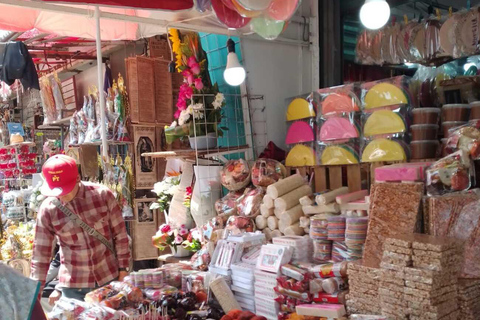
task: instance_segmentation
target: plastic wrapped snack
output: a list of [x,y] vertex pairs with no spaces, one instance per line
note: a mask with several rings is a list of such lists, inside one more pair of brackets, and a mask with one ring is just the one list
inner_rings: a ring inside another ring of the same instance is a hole
[[48,313],[48,319],[53,320],[68,320],[77,319],[80,314],[84,312],[86,308],[85,304],[78,300],[74,299],[68,299],[63,297],[57,302],[56,302],[54,307],[50,313]]
[[359,164],[359,157],[360,143],[359,139],[352,139],[347,143],[331,143],[327,144],[319,143],[316,144],[316,151],[318,164],[325,165],[336,165],[355,164]]
[[447,142],[446,151],[450,153],[456,151],[461,150],[465,151],[469,153],[472,159],[476,160],[480,159],[480,120],[471,121],[466,125],[450,130],[450,134]]
[[258,159],[254,164],[252,168],[252,172],[251,176],[252,182],[255,186],[260,187],[267,187],[281,179],[285,178],[286,174],[286,168],[279,162],[275,160],[269,159]]
[[143,296],[142,291],[138,288],[130,284],[125,282],[114,281],[110,284],[113,289],[117,291],[126,293],[127,295],[127,299],[131,302],[138,302],[142,300]]
[[237,201],[243,194],[243,190],[239,190],[234,192],[230,192],[226,195],[215,202],[215,208],[218,215],[223,215],[227,216],[236,214],[237,212]]
[[362,162],[368,162],[391,161],[403,161],[407,160],[407,154],[408,148],[403,141],[396,139],[389,139],[381,138],[379,139],[369,140],[365,141],[365,146],[362,153]]
[[237,205],[238,215],[253,218],[260,214],[260,206],[263,200],[265,193],[265,189],[259,187],[259,188],[250,189],[246,189],[244,194],[237,201]]
[[86,294],[85,299],[86,302],[91,303],[98,303],[114,295],[118,292],[118,290],[114,290],[111,285],[107,285],[99,288]]
[[237,216],[233,216],[228,219],[226,226],[226,229],[234,235],[238,235],[244,232],[251,232],[255,231],[255,224],[254,220],[249,218],[250,217]]
[[158,289],[154,289],[150,288],[144,290],[144,293],[147,298],[152,300],[159,301],[163,296],[167,296],[172,294],[178,291],[179,290],[175,287],[167,285],[163,287]]
[[247,161],[243,159],[239,159],[237,160],[231,160],[226,163],[221,171],[221,182],[224,187],[231,191],[239,190],[246,187],[250,182],[250,169]]
[[125,292],[121,292],[100,302],[101,305],[117,310],[125,307],[128,306],[128,300],[127,295]]
[[313,117],[307,121],[303,121],[299,120],[291,123],[288,129],[285,141],[286,144],[291,144],[304,143],[311,142],[315,140],[314,129],[315,125]]
[[360,102],[356,94],[354,93],[355,89],[353,84],[348,84],[350,85],[339,86],[328,88],[318,90],[321,100],[319,112],[322,118],[326,118],[335,117],[344,114],[354,113],[360,111]]
[[472,164],[467,152],[462,150],[460,150],[439,160],[426,169],[426,183],[427,193],[430,195],[439,195],[451,192],[467,190],[471,187],[470,175]]
[[406,105],[416,106],[415,100],[413,100],[409,88],[410,82],[410,78],[405,76],[400,76],[372,82],[363,83],[361,86],[362,92],[361,99],[363,103],[365,111],[373,109],[391,106]]

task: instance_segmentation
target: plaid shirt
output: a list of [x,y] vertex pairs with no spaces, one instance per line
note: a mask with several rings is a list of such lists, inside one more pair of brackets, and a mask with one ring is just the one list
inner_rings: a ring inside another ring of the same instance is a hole
[[61,267],[59,273],[60,286],[72,288],[93,288],[97,285],[101,286],[118,277],[118,268],[127,268],[129,264],[130,254],[126,229],[122,215],[122,211],[112,192],[104,186],[89,183],[81,182],[77,196],[65,206],[76,214],[85,222],[99,232],[115,245],[117,257],[103,244],[98,240],[89,235],[79,226],[75,224],[60,210],[52,202],[53,198],[48,198],[42,203],[37,216],[36,235],[33,249],[32,266],[32,278],[37,279],[44,285],[51,258],[54,239],[56,237],[60,246]]

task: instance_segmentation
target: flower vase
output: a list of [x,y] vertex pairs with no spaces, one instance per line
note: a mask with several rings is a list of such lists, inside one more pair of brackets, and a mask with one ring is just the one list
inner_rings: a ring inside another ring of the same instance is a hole
[[191,149],[196,150],[201,150],[215,148],[217,147],[217,136],[215,132],[211,133],[207,133],[207,134],[203,136],[189,137],[190,145]]
[[187,257],[191,255],[191,252],[184,248],[180,245],[178,245],[175,251],[175,247],[171,246],[170,247],[172,254],[173,257]]

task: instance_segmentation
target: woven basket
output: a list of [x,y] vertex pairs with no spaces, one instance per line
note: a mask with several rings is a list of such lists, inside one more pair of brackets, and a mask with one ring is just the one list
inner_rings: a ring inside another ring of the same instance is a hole
[[155,86],[154,63],[154,59],[142,57],[126,58],[127,80],[127,87],[130,103],[130,117],[132,123],[155,123]]
[[235,298],[232,291],[231,291],[223,277],[219,277],[210,283],[210,288],[214,294],[222,308],[225,313],[227,313],[231,310],[242,310],[241,307]]

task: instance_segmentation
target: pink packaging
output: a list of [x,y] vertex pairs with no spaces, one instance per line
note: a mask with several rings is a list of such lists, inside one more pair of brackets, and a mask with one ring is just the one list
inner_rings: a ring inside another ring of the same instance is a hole
[[375,169],[375,181],[379,182],[394,181],[424,181],[425,177],[425,169],[433,163],[431,162],[419,162],[415,163],[408,163],[396,164],[385,166],[379,167]]

